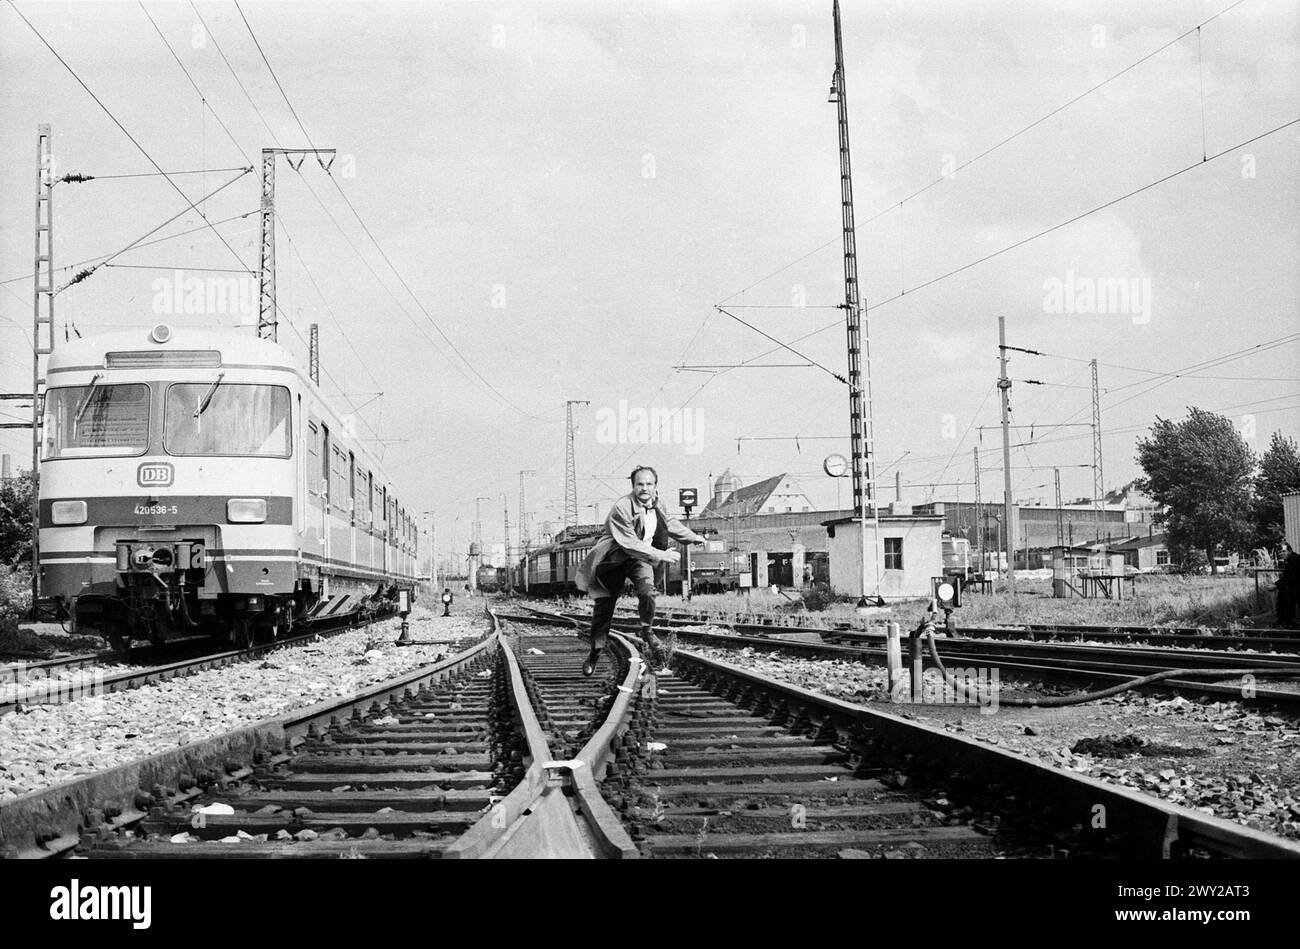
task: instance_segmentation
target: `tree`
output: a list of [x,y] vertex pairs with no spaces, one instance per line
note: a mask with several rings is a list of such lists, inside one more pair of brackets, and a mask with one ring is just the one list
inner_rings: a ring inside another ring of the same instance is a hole
[[0,563],[10,566],[31,558],[31,505],[36,492],[36,479],[30,470],[0,484]]
[[1149,437],[1138,442],[1137,460],[1146,474],[1136,485],[1162,507],[1155,521],[1168,529],[1170,549],[1199,549],[1213,566],[1216,549],[1238,550],[1248,541],[1252,526],[1252,478],[1257,459],[1228,418],[1192,406],[1189,416],[1178,422],[1157,418]]
[[1286,438],[1275,432],[1268,447],[1260,461],[1260,469],[1255,482],[1255,498],[1253,512],[1256,545],[1272,551],[1284,537],[1282,494],[1300,491],[1300,449],[1294,439]]

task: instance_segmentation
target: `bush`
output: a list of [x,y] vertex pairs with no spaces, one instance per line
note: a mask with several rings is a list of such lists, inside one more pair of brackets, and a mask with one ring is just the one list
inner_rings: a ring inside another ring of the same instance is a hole
[[1209,562],[1204,552],[1197,549],[1189,549],[1184,554],[1178,566],[1178,572],[1193,575],[1200,575],[1208,572]]
[[846,603],[855,602],[854,598],[850,596],[838,595],[833,592],[828,584],[817,584],[803,598],[803,603],[807,610],[817,612],[825,611],[831,605],[837,603]]
[[0,634],[12,634],[17,631],[19,622],[28,618],[31,605],[31,576],[30,569],[25,567],[11,569],[0,567]]

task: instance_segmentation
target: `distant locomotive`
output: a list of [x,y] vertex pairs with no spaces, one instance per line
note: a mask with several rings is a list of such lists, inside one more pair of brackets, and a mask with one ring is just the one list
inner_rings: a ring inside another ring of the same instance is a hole
[[960,578],[963,582],[973,578],[979,571],[971,561],[970,550],[970,542],[967,538],[955,536],[944,530],[941,540],[942,576]]
[[157,642],[193,633],[220,631],[242,646],[281,634],[301,620],[389,605],[401,588],[415,592],[418,535],[414,517],[403,508],[383,470],[285,348],[248,335],[158,325],[149,333],[106,334],[63,345],[50,357],[45,398],[40,477],[39,565],[42,593],[57,598],[78,622],[94,625],[120,650],[137,638]]
[[509,576],[507,568],[488,566],[478,567],[476,574],[476,584],[479,591],[485,593],[505,592],[508,587]]
[[[596,543],[602,531],[602,525],[582,525],[567,528],[558,535],[554,542],[532,550],[512,570],[515,589],[524,593],[541,596],[558,596],[581,595],[574,582],[578,568]],[[696,592],[720,592],[737,589],[739,581],[731,554],[702,552],[693,553],[692,576]],[[669,593],[680,592],[682,563],[668,565],[659,575]]]

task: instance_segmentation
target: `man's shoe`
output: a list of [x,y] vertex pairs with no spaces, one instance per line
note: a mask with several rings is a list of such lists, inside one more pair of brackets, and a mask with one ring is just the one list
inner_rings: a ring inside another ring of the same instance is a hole
[[653,670],[659,668],[661,663],[662,647],[660,640],[649,628],[643,627],[641,631],[641,637],[646,645],[646,658]]
[[582,668],[583,675],[587,677],[594,675],[595,669],[600,656],[600,651],[593,649],[584,662]]

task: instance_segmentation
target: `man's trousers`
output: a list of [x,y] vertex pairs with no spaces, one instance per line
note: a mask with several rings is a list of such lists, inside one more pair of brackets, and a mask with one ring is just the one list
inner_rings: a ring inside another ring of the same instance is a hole
[[655,581],[654,568],[651,564],[632,558],[616,563],[603,563],[597,566],[594,572],[594,582],[608,594],[597,597],[597,591],[593,585],[593,612],[591,630],[592,649],[599,650],[605,647],[618,598],[627,580],[632,579],[638,600],[638,609],[642,626],[649,627],[653,621],[655,609]]

